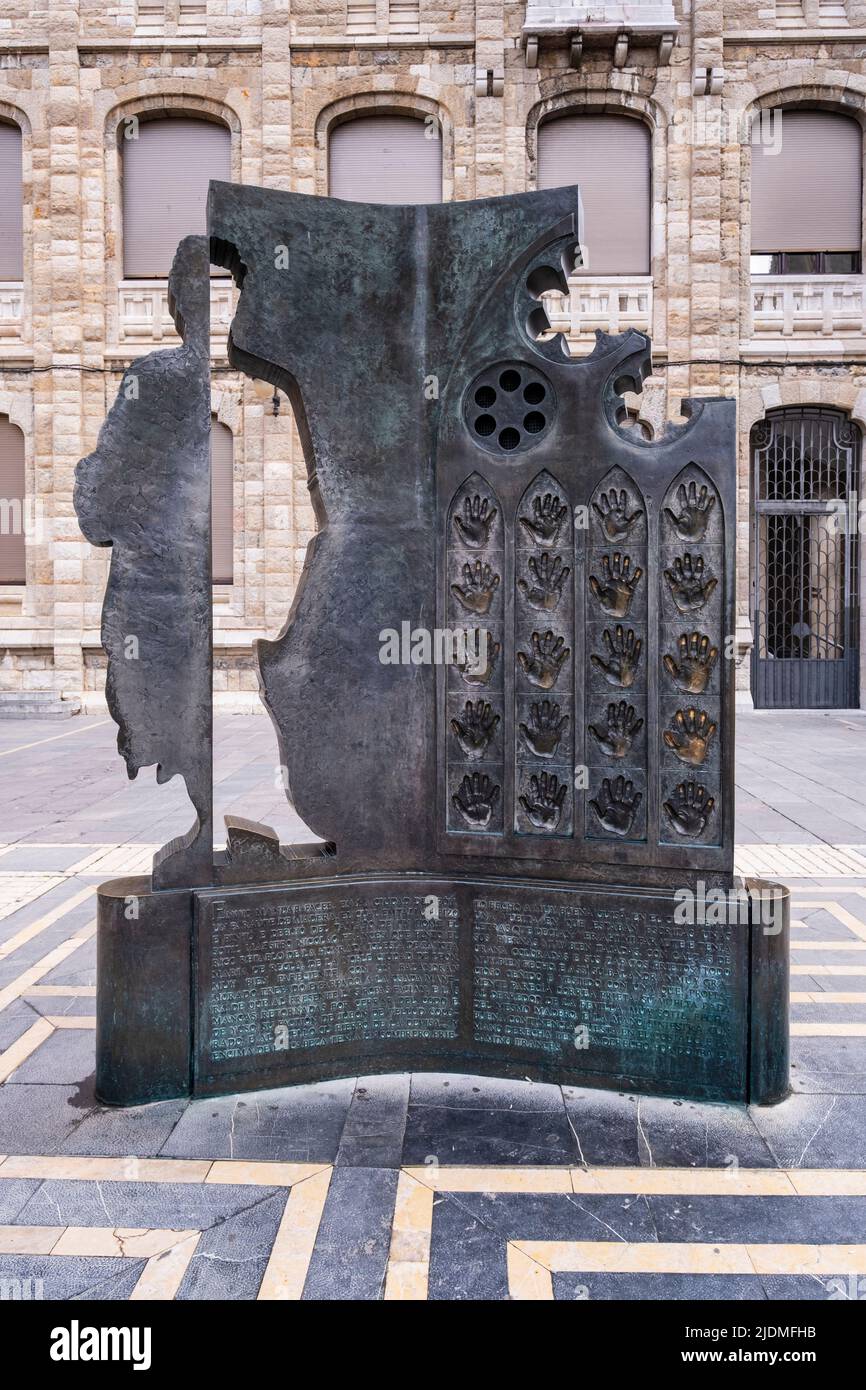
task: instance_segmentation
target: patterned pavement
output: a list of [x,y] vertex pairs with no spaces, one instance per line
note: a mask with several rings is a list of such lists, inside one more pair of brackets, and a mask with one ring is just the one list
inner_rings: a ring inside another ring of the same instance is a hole
[[[155,845],[184,827],[190,813],[172,787],[128,786],[115,757],[113,727],[93,718],[61,726],[0,724],[0,1250],[0,1298],[179,1300],[232,1299],[858,1299],[866,1296],[866,781],[865,720],[851,713],[741,718],[739,866],[792,884],[792,1097],[777,1108],[748,1109],[457,1076],[426,1075],[361,1078],[249,1095],[111,1111],[93,1100],[94,887],[107,876],[145,870]],[[268,818],[279,811],[268,720],[225,717],[219,724],[220,807]]]

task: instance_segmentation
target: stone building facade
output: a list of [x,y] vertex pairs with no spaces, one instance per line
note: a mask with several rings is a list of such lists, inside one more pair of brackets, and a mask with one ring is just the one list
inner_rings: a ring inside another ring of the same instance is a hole
[[[509,0],[133,0],[0,0],[0,122],[21,131],[23,257],[20,278],[0,281],[0,422],[21,431],[27,528],[23,582],[0,584],[0,701],[7,713],[39,703],[49,709],[100,708],[104,668],[98,623],[109,554],[82,540],[71,504],[75,462],[92,448],[126,364],[156,343],[174,341],[158,285],[127,284],[121,260],[120,127],[126,120],[176,114],[219,122],[229,131],[233,179],[313,194],[329,192],[328,144],[337,126],[359,116],[396,113],[431,120],[441,141],[442,197],[482,199],[537,187],[539,132],[563,114],[623,114],[646,124],[651,152],[651,251],[643,275],[574,277],[569,297],[550,308],[575,353],[590,351],[595,327],[615,330],[634,324],[652,335],[654,369],[633,409],[644,432],[660,433],[686,396],[732,395],[739,409],[739,686],[747,699],[757,573],[751,484],[753,427],[774,411],[818,407],[839,410],[849,443],[866,427],[866,302],[859,255],[844,269],[753,273],[751,229],[753,118],[764,109],[828,111],[866,124],[866,0],[692,0],[546,7]],[[244,380],[228,366],[224,345],[232,290],[214,284],[213,412],[233,434],[233,583],[214,586],[217,705],[239,709],[256,702],[251,642],[279,630],[285,619],[314,526],[303,460],[287,401],[275,416],[271,388]],[[849,569],[844,603],[852,624],[847,646],[859,654],[854,540],[829,562]],[[847,476],[849,512],[857,485],[855,460]]]

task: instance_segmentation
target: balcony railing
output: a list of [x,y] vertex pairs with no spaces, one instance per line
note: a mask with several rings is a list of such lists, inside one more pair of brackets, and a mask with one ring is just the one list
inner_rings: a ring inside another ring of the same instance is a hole
[[[149,345],[165,341],[172,343],[179,342],[169,310],[167,279],[122,281],[118,287],[118,303],[117,318],[118,342],[122,345]],[[234,310],[234,288],[231,280],[221,279],[211,281],[211,339],[218,346],[225,344]]]
[[866,338],[866,279],[861,275],[824,276],[770,275],[752,276],[751,285],[753,338]]
[[607,277],[570,277],[568,296],[552,292],[544,295],[544,306],[553,331],[565,335],[571,355],[583,355],[593,349],[596,329],[613,335],[632,327],[650,335],[652,322],[653,282],[651,276]]
[[17,341],[21,339],[23,330],[23,284],[19,282],[0,282],[0,341]]

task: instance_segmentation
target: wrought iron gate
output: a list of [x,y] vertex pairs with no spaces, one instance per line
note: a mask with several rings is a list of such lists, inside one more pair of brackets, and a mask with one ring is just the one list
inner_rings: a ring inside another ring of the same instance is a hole
[[756,708],[837,708],[859,706],[858,501],[861,441],[859,429],[839,411],[806,407],[772,412],[752,430],[753,524],[754,577],[753,582],[754,644],[752,660],[752,692]]

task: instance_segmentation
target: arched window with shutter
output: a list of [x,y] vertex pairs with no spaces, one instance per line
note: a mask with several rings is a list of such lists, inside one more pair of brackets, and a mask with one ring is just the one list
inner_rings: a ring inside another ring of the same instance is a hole
[[622,114],[571,113],[553,117],[541,124],[538,131],[538,188],[549,188],[578,184],[584,209],[584,240],[589,262],[578,274],[601,275],[648,275],[650,271],[651,185],[651,133],[643,121]]
[[355,117],[332,128],[329,137],[329,196],[348,200],[385,204],[417,204],[442,202],[442,142],[439,129],[432,129],[423,118],[397,114],[376,114]]
[[140,121],[135,138],[121,137],[123,192],[123,258],[124,278],[167,278],[179,240],[188,235],[206,233],[206,203],[209,180],[231,180],[231,137],[227,126],[211,121],[183,116]]
[[233,516],[234,503],[233,488],[233,459],[234,445],[233,434],[229,427],[212,417],[211,428],[212,551],[212,578],[214,584],[233,584],[233,559],[234,539]]
[[25,519],[25,447],[23,432],[6,417],[0,415],[0,584],[25,584],[26,543],[24,531]]
[[12,123],[0,122],[0,281],[15,282],[23,280],[23,196],[22,173],[22,137],[20,128]]
[[762,113],[753,126],[752,147],[751,243],[752,273],[801,274],[859,273],[862,236],[862,130],[855,118],[836,112],[805,109],[783,109]]

